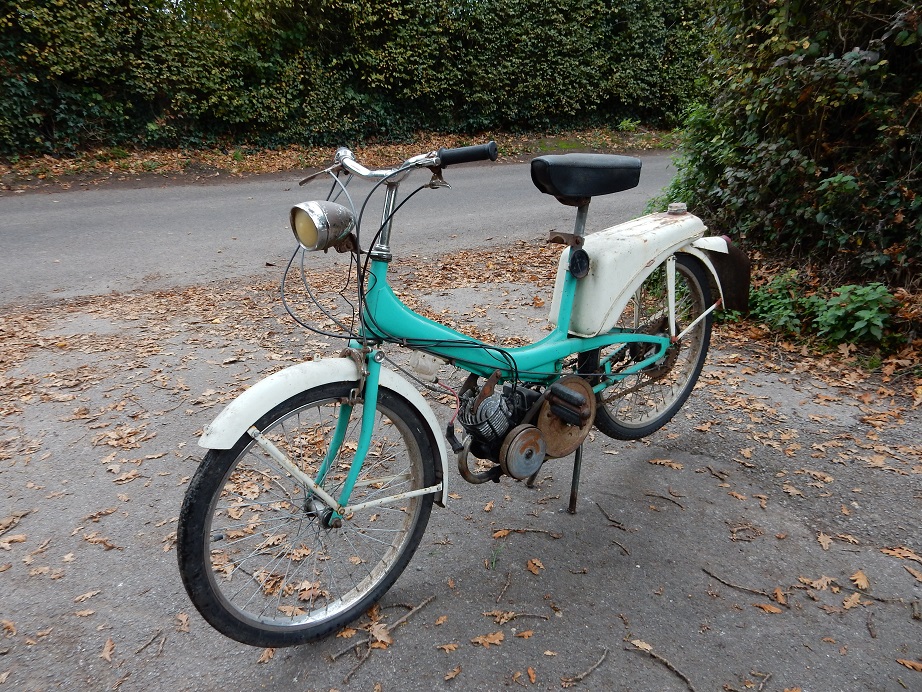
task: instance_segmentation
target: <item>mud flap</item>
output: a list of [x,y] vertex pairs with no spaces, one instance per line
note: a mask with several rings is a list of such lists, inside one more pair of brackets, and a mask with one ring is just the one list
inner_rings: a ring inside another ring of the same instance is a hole
[[710,250],[704,250],[713,265],[722,288],[724,301],[723,308],[727,310],[737,311],[744,316],[749,314],[749,297],[751,262],[745,253],[724,237],[727,242],[727,253]]

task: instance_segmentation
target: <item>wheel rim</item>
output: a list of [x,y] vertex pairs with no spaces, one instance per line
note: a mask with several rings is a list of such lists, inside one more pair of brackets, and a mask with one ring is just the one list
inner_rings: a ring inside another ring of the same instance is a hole
[[[205,535],[206,573],[217,598],[236,618],[264,630],[286,630],[315,627],[322,623],[356,616],[377,597],[376,592],[408,545],[423,502],[422,497],[410,498],[397,505],[385,505],[363,510],[343,518],[340,528],[329,528],[316,501],[310,501],[304,487],[252,442],[232,462],[209,509]],[[354,504],[422,487],[423,471],[420,451],[407,424],[379,403],[371,449],[349,502]],[[342,404],[339,398],[329,398],[297,408],[267,426],[262,433],[312,478],[326,452]],[[337,498],[355,451],[362,406],[355,405],[341,450],[321,485]]]
[[[707,319],[700,321],[681,341],[670,346],[663,358],[637,373],[628,376],[600,393],[599,402],[618,425],[627,428],[641,428],[671,413],[688,393],[689,381],[696,376],[708,332]],[[660,267],[643,283],[625,309],[616,327],[653,335],[668,336],[667,300],[665,289],[665,267]],[[705,310],[704,293],[698,279],[689,268],[678,262],[676,268],[676,326],[678,334]],[[620,351],[615,350],[612,362],[612,372],[647,358],[649,349],[622,347]],[[603,352],[599,356],[603,360],[610,355]]]

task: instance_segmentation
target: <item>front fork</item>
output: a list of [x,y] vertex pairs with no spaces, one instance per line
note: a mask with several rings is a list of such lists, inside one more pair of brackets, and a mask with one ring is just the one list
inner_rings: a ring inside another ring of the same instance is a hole
[[[375,420],[381,368],[383,353],[373,350],[364,355],[359,385],[340,406],[336,426],[325,457],[315,478],[310,477],[288,459],[273,443],[253,426],[248,432],[255,442],[305,487],[309,494],[306,501],[309,505],[315,497],[332,510],[326,520],[328,527],[340,525],[350,497],[370,449]],[[337,498],[332,497],[321,487],[345,440],[355,403],[364,403],[357,447],[346,479]]]

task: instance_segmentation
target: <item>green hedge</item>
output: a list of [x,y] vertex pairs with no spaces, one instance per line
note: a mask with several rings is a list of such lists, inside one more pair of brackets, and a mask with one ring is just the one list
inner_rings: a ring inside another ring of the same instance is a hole
[[674,125],[690,101],[703,56],[703,0],[680,0],[667,6],[652,0],[284,0],[153,0],[9,0],[0,12],[0,155],[67,151],[99,145],[203,145],[219,138],[254,144],[325,144],[376,137],[396,140],[422,128],[465,133],[486,129],[534,129],[617,122],[628,117],[659,125]]
[[712,50],[714,83],[711,100],[703,101],[688,117],[680,175],[669,195],[686,199],[715,229],[744,236],[748,244],[773,255],[814,262],[831,278],[881,279],[892,285],[912,282],[919,272],[922,246],[922,16],[916,4],[899,0],[715,0]]

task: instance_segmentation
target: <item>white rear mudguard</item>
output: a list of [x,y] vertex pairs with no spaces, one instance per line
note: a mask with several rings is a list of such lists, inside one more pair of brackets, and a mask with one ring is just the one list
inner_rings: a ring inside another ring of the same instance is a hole
[[[723,287],[713,264],[705,251],[728,253],[728,242],[722,237],[703,237],[706,227],[696,216],[688,213],[678,214],[657,213],[645,216],[623,224],[586,236],[583,246],[590,258],[590,273],[577,283],[569,332],[579,336],[590,337],[610,331],[642,282],[673,253],[686,253],[699,259],[713,279],[719,292],[713,299],[723,298]],[[569,262],[569,248],[561,254],[549,320],[556,326],[564,278]]]
[[[199,446],[209,449],[230,449],[260,417],[295,394],[329,383],[358,381],[359,375],[355,362],[347,358],[332,358],[319,361],[310,361],[286,368],[271,375],[252,386],[234,400],[205,428],[198,442]],[[447,454],[444,439],[438,422],[430,406],[415,388],[394,372],[381,367],[379,386],[391,390],[402,397],[417,410],[428,426],[435,444],[438,457],[436,471],[441,476],[442,490],[434,499],[442,505],[447,497]]]

